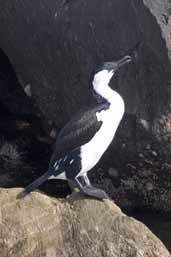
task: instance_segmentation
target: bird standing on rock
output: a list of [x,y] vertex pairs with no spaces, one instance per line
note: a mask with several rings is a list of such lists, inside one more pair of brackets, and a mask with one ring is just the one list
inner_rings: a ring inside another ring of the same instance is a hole
[[108,198],[108,195],[102,190],[91,185],[90,181],[86,173],[91,170],[99,161],[109,146],[113,139],[116,131],[123,116],[124,112],[124,102],[121,96],[117,92],[110,88],[109,83],[116,71],[125,64],[132,61],[131,55],[126,55],[120,60],[113,62],[104,62],[94,74],[92,82],[94,96],[97,98],[97,103],[96,107],[80,113],[71,119],[64,127],[59,134],[56,141],[54,153],[51,158],[48,170],[39,178],[29,185],[19,194],[17,198],[21,198],[37,188],[48,179],[62,179],[67,180],[71,189],[78,188],[80,192],[88,196],[100,199]]

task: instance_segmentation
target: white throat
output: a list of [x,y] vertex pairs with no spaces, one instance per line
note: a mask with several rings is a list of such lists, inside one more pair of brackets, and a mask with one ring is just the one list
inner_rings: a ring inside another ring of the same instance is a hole
[[96,93],[105,99],[110,103],[115,103],[115,107],[116,106],[118,101],[120,102],[117,104],[121,105],[120,104],[124,106],[124,103],[122,98],[117,92],[110,88],[109,83],[111,79],[114,74],[114,72],[112,71],[108,72],[106,69],[95,74],[92,84],[93,84],[93,88]]

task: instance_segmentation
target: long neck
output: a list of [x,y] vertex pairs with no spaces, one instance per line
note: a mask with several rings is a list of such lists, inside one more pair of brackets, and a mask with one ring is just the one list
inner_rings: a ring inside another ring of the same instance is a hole
[[105,100],[111,104],[112,104],[113,101],[114,103],[116,95],[118,95],[118,93],[110,88],[108,84],[100,83],[98,85],[94,85],[93,83],[93,88],[98,97],[104,100]]
[[110,109],[116,112],[116,116],[120,115],[119,116],[119,122],[122,117],[124,113],[125,107],[124,101],[122,97],[115,91],[110,88],[108,84],[101,84],[97,83],[99,84],[93,85],[93,87],[96,93],[97,94],[110,104]]

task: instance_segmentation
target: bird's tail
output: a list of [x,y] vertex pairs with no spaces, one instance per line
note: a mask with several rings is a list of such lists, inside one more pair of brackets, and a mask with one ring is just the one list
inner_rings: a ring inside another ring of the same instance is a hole
[[32,191],[33,191],[46,181],[50,176],[51,175],[49,171],[49,170],[46,172],[40,177],[30,184],[22,191],[17,195],[17,199],[20,199],[24,197]]

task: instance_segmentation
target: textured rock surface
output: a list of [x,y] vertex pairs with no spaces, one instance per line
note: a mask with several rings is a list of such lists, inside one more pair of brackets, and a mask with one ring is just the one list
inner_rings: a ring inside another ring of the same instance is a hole
[[[35,2],[31,1],[7,1],[1,3],[0,20],[0,29],[1,35],[0,45],[5,52],[10,58],[15,68],[20,79],[24,85],[30,84],[34,95],[39,106],[48,119],[51,118],[59,127],[81,106],[90,102],[89,98],[88,83],[89,75],[93,68],[95,63],[106,60],[117,59],[136,44],[139,39],[145,40],[140,59],[139,67],[131,67],[127,70],[122,71],[119,77],[119,81],[115,81],[126,100],[127,110],[132,113],[137,113],[138,117],[151,121],[161,117],[166,111],[170,101],[170,92],[167,87],[170,83],[170,63],[169,63],[171,47],[170,32],[170,0],[158,1],[147,0],[131,1],[113,1],[109,0],[98,2],[98,0],[91,1],[56,1],[52,0],[48,2],[41,0]],[[156,130],[161,134],[163,127],[156,128]],[[124,79],[120,77],[126,72]]]
[[[171,166],[170,162],[171,152],[171,118],[170,111],[171,93],[170,89],[171,81],[170,61],[171,55],[171,40],[170,36],[171,22],[170,0],[136,0],[132,1],[124,0],[96,0],[90,1],[86,0],[60,1],[53,0],[47,1],[43,0],[31,1],[8,1],[1,1],[0,18],[0,46],[9,57],[23,86],[31,85],[33,97],[45,117],[45,122],[51,119],[58,129],[81,107],[92,102],[89,90],[89,81],[90,73],[96,63],[100,61],[114,59],[120,57],[141,38],[144,43],[139,55],[139,62],[137,66],[129,65],[118,73],[112,83],[112,87],[117,89],[124,97],[126,104],[126,111],[130,113],[123,119],[117,138],[99,167],[100,172],[94,176],[94,183],[98,184],[107,190],[107,192],[123,206],[127,208],[147,208],[164,211],[171,211],[170,187],[171,183]],[[113,176],[108,173],[109,168],[117,170]]]
[[107,200],[103,202],[89,199],[80,199],[77,195],[73,196],[67,200],[52,199],[39,193],[33,193],[23,200],[19,201],[15,199],[18,189],[5,190],[1,188],[0,193],[0,256],[6,257],[11,256],[15,257],[22,256],[32,257],[35,256],[62,256],[60,257],[72,256],[76,257],[79,256],[94,257],[98,256],[113,257],[125,257],[129,256],[134,257],[169,257],[170,255],[158,238],[151,233],[143,224],[128,216],[124,215],[118,207],[113,203]]
[[0,110],[1,118],[5,111],[7,115],[16,115],[17,117],[21,117],[25,116],[25,120],[28,116],[33,116],[34,114],[33,106],[31,98],[27,97],[20,83],[19,82],[13,67],[12,66],[8,58],[0,48]]

